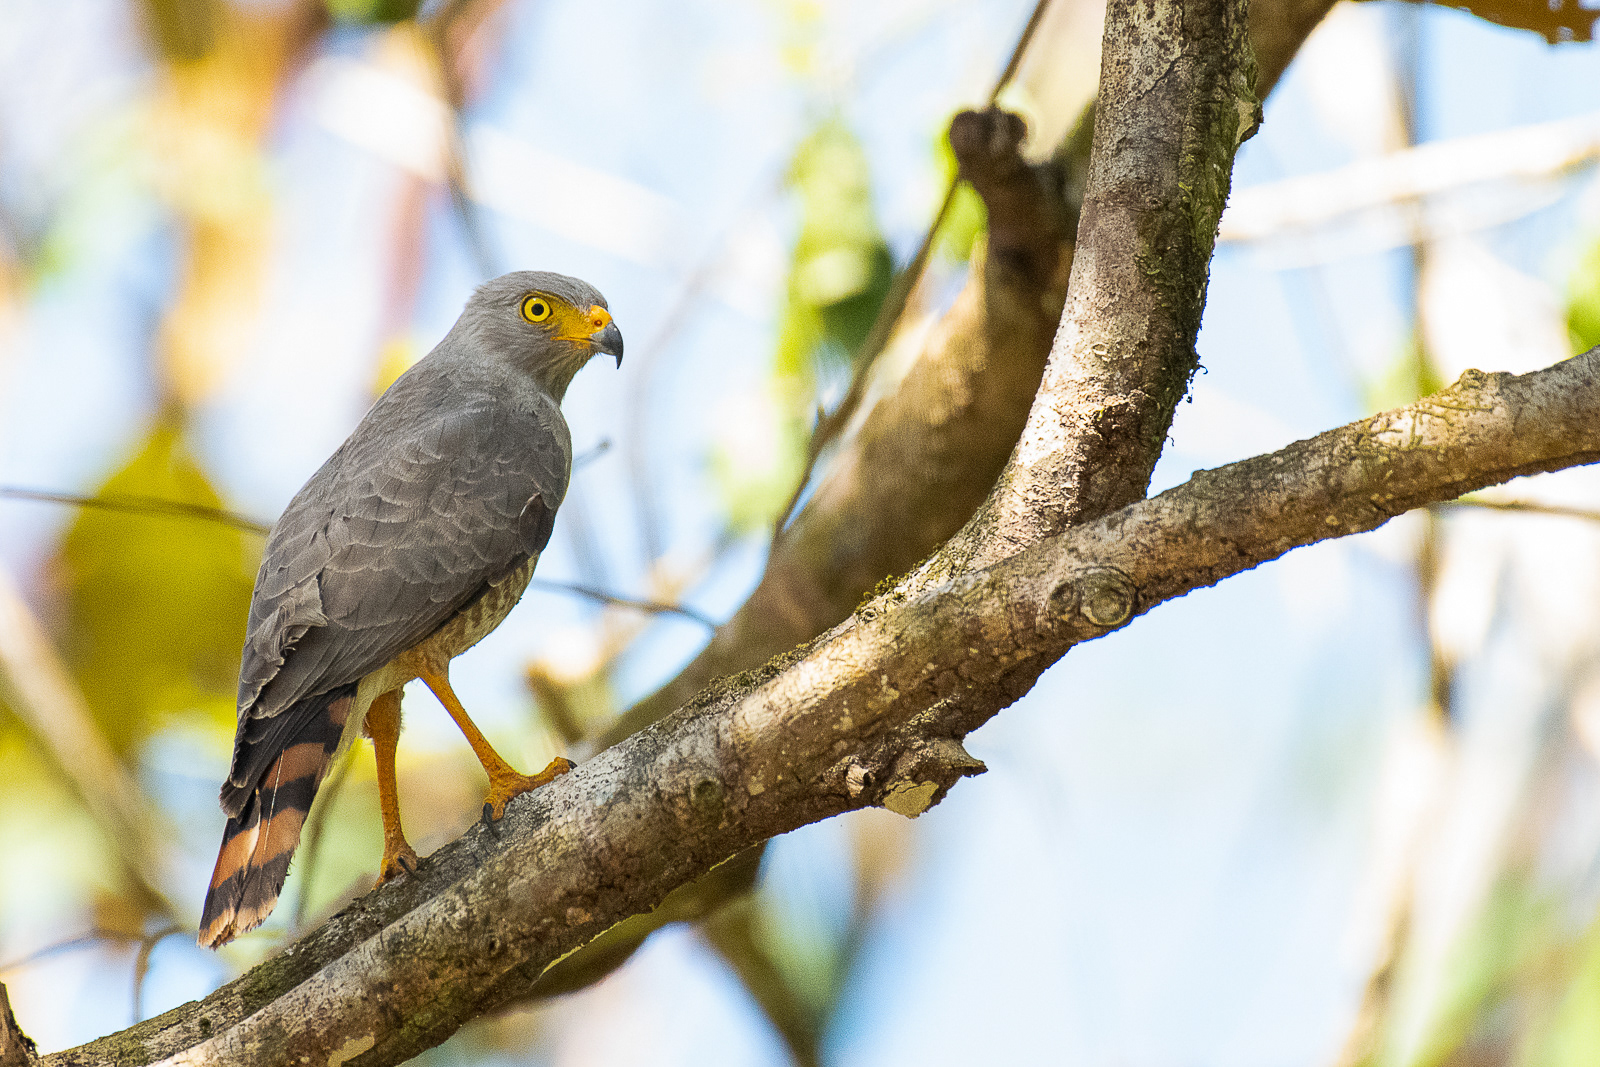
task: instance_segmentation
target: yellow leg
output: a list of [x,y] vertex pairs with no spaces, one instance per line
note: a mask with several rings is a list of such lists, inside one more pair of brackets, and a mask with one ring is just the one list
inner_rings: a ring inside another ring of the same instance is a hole
[[489,777],[490,788],[485,800],[485,814],[489,819],[498,820],[503,816],[506,804],[511,798],[546,784],[576,766],[565,758],[557,757],[539,774],[528,776],[515,771],[489,744],[465,711],[449,684],[446,669],[432,670],[421,671],[419,676],[441,702],[460,728]]
[[401,691],[396,690],[377,696],[369,709],[365,721],[366,732],[372,740],[376,759],[379,801],[384,831],[384,852],[377,885],[401,874],[413,872],[419,863],[417,855],[405,838],[401,825],[397,792],[395,760],[401,719],[400,712]]

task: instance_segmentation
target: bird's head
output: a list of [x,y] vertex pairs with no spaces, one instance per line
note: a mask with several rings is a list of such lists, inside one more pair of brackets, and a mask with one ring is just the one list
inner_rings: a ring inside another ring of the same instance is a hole
[[503,275],[477,288],[462,316],[476,343],[527,371],[559,402],[574,375],[598,352],[614,356],[620,368],[623,355],[623,339],[608,310],[605,299],[596,289],[579,279],[548,272],[521,271]]

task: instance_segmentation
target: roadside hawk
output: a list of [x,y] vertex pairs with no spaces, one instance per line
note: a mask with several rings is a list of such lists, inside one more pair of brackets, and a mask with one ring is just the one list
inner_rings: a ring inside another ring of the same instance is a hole
[[417,858],[401,829],[395,781],[401,686],[420,677],[459,725],[490,778],[484,815],[498,820],[510,798],[547,782],[573,765],[559,758],[537,776],[520,775],[493,750],[462,708],[448,682],[448,662],[495,628],[518,601],[549,538],[571,474],[571,435],[558,407],[571,380],[596,352],[614,356],[620,366],[624,343],[601,294],[582,281],[553,273],[517,271],[481,285],[443,341],[384,392],[349,437],[294,497],[271,532],[254,590],[240,672],[237,735],[220,803],[228,819],[201,920],[198,942],[213,949],[261,923],[274,907],[317,788],[334,759],[363,730],[374,742],[384,837],[380,881],[414,868]]

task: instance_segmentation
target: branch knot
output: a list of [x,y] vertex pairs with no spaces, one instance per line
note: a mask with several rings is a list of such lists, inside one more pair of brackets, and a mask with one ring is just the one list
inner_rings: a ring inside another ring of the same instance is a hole
[[1095,566],[1073,572],[1053,590],[1048,599],[1049,612],[1059,621],[1070,623],[1075,615],[1079,615],[1095,627],[1109,630],[1122,626],[1132,618],[1139,591],[1129,576],[1117,567]]

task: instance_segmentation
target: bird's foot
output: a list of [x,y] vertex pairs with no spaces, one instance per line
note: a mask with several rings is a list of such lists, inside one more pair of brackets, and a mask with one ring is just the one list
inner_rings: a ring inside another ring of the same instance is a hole
[[386,841],[384,853],[379,875],[373,887],[377,888],[403,874],[414,874],[420,862],[419,858],[408,842],[401,838],[398,842]]
[[511,798],[549,783],[559,776],[572,770],[576,764],[563,757],[556,757],[543,771],[531,776],[513,772],[492,777],[490,789],[483,806],[483,820],[487,823],[497,822],[503,817],[506,805]]

